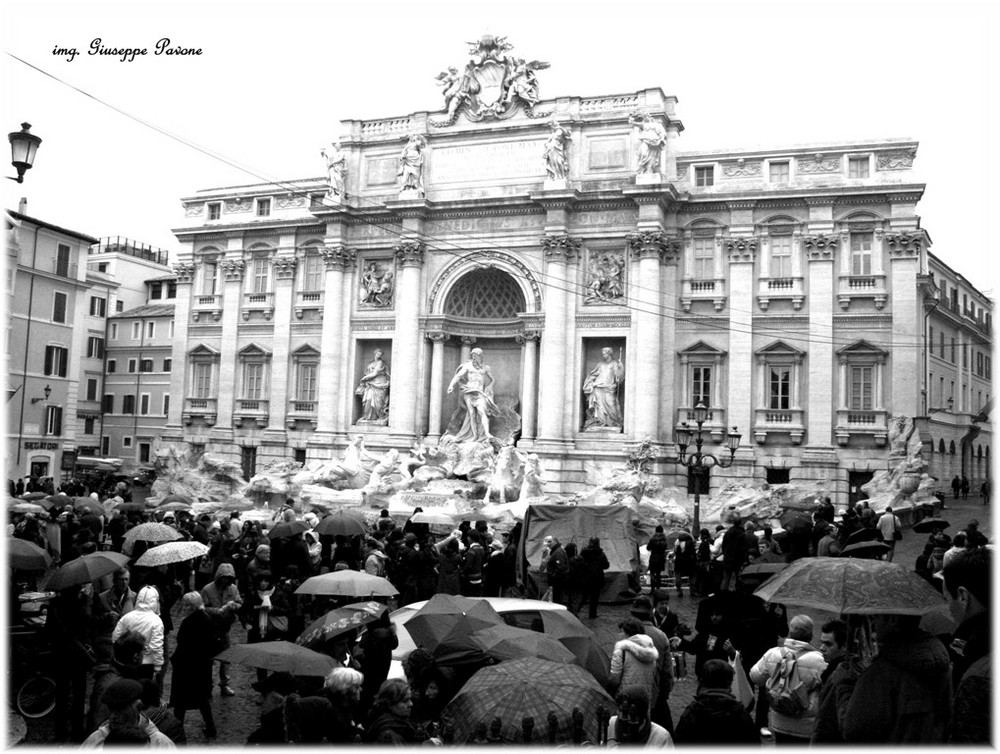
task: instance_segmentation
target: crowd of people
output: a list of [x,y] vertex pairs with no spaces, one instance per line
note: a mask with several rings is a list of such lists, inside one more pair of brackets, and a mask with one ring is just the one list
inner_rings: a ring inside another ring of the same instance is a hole
[[[188,710],[198,710],[208,739],[218,736],[213,697],[256,692],[261,698],[261,719],[246,743],[450,743],[451,735],[440,714],[476,668],[444,666],[419,647],[403,661],[404,678],[388,678],[396,636],[387,611],[362,629],[337,634],[316,648],[334,660],[334,669],[323,679],[260,670],[250,689],[234,689],[228,664],[213,659],[233,642],[235,624],[243,625],[247,643],[299,637],[310,622],[351,598],[305,597],[296,593],[303,580],[320,573],[350,569],[388,578],[398,590],[400,606],[442,593],[469,596],[523,596],[516,577],[521,524],[506,533],[491,530],[485,521],[465,522],[447,535],[436,537],[428,525],[407,520],[401,527],[384,509],[365,535],[317,535],[318,515],[297,516],[290,504],[270,522],[177,512],[114,513],[108,518],[71,509],[16,517],[11,534],[48,548],[58,566],[103,547],[120,552],[129,529],[150,516],[175,529],[180,540],[200,541],[209,551],[193,561],[149,568],[134,565],[148,545],[136,542],[129,565],[89,584],[63,588],[50,602],[44,631],[55,657],[57,737],[93,747],[119,743],[165,746],[186,744],[185,721]],[[826,499],[805,525],[779,533],[737,520],[716,530],[667,532],[659,525],[648,542],[650,589],[635,599],[610,656],[607,687],[618,709],[607,724],[607,745],[760,744],[762,734],[779,744],[987,742],[990,734],[990,551],[975,525],[946,541],[935,529],[927,545],[940,554],[940,586],[959,628],[946,641],[919,630],[920,616],[883,615],[864,623],[852,615],[824,623],[818,633],[809,615],[791,615],[750,595],[741,570],[758,559],[835,555],[854,530],[869,527],[888,543],[901,525],[890,509],[879,518],[864,503],[835,515]],[[608,559],[597,536],[580,549],[551,535],[544,540],[540,569],[547,598],[595,618]],[[693,655],[698,692],[674,725],[668,700],[677,677],[685,672],[685,653]],[[694,631],[670,609],[671,586],[682,596],[685,583],[691,595],[702,598]],[[309,529],[280,538],[268,534],[275,525],[300,519]],[[860,651],[873,638],[878,653]]]

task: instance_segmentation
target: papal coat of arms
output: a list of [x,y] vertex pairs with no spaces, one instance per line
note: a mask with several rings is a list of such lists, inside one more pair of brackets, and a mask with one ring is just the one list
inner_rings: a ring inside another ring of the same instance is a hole
[[549,63],[535,60],[530,61],[508,54],[513,48],[504,38],[485,34],[478,42],[470,43],[470,59],[461,73],[454,66],[436,76],[443,89],[447,120],[431,123],[439,127],[453,124],[461,111],[471,120],[476,121],[491,118],[502,119],[513,115],[519,103],[523,104],[529,117],[542,117],[548,113],[537,113],[532,110],[539,100],[538,84],[535,72],[549,67]]

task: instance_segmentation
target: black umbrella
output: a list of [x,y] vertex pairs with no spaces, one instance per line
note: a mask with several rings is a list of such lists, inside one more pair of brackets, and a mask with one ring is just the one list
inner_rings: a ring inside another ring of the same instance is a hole
[[846,540],[845,545],[849,545],[858,543],[874,541],[878,539],[879,532],[873,528],[864,527],[854,532]]
[[882,542],[874,541],[865,541],[848,545],[843,548],[841,555],[845,557],[866,558],[877,558],[885,554],[891,550],[890,546]]
[[936,529],[947,529],[951,524],[946,520],[939,518],[928,518],[920,521],[912,527],[913,531],[917,533],[929,533]]

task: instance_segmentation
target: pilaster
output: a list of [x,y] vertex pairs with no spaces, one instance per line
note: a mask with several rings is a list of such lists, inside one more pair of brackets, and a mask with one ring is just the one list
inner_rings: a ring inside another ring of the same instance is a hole
[[321,250],[326,269],[324,304],[321,335],[317,424],[317,433],[331,434],[338,430],[336,419],[338,401],[343,392],[340,363],[345,355],[339,350],[340,344],[346,342],[343,331],[342,302],[336,294],[341,291],[345,268],[354,254],[342,245],[330,245]]
[[634,345],[635,352],[630,360],[636,367],[636,374],[631,376],[636,405],[631,423],[626,417],[626,427],[631,426],[633,438],[658,438],[659,422],[660,371],[661,355],[659,351],[662,316],[661,271],[660,266],[669,248],[668,237],[661,231],[640,231],[626,237],[631,258],[637,262],[637,274],[631,277],[628,299],[633,303],[636,341]]
[[[839,236],[834,234],[803,235],[802,242],[807,257],[809,288],[809,312],[808,337],[811,342],[821,344],[829,341],[833,332],[834,270],[834,260],[841,241]],[[832,447],[834,392],[834,348],[821,346],[810,349],[808,364],[807,439],[809,447]]]
[[[754,264],[758,246],[758,239],[754,237],[733,237],[723,240],[729,263],[729,364],[736,369],[746,369],[753,361],[753,319]],[[752,445],[752,391],[746,380],[740,379],[735,374],[730,376],[729,383],[727,422],[731,426],[736,426],[742,431],[742,445]]]
[[922,377],[918,369],[904,368],[901,359],[894,357],[898,354],[913,353],[913,344],[921,342],[923,319],[923,309],[918,282],[922,253],[926,240],[922,232],[909,233],[887,233],[885,238],[890,260],[892,323],[892,341],[894,348],[890,349],[891,369],[890,414],[912,416],[921,415],[920,393]]
[[174,337],[171,350],[172,365],[170,379],[170,403],[166,425],[178,432],[182,431],[182,415],[187,397],[188,371],[189,367],[186,350],[190,347],[188,340],[189,325],[191,318],[191,298],[195,267],[190,263],[178,263],[172,268],[177,278],[177,288],[174,306]]
[[411,436],[416,434],[416,418],[419,383],[418,377],[420,348],[419,333],[419,300],[421,268],[425,258],[425,245],[417,240],[403,240],[394,247],[396,261],[400,268],[399,284],[396,289],[395,314],[395,335],[393,341],[393,361],[397,376],[400,368],[408,370],[407,378],[393,380],[390,396],[390,410],[389,425],[394,433]]
[[[284,432],[289,399],[290,359],[289,355],[290,341],[288,336],[292,314],[293,290],[297,261],[294,256],[282,255],[273,259],[274,275],[274,336],[272,340],[272,355],[268,412],[268,429]],[[281,247],[294,246],[294,237],[281,239]]]
[[568,412],[572,417],[571,402],[563,378],[572,367],[567,362],[568,345],[567,318],[569,279],[569,266],[577,260],[581,243],[580,239],[562,234],[544,236],[541,242],[547,266],[547,275],[550,281],[545,296],[545,324],[541,345],[541,374],[552,375],[552,379],[543,380],[539,392],[539,403],[542,408],[538,420],[539,439],[559,442],[565,437],[563,429]]
[[218,391],[216,427],[221,431],[231,432],[233,415],[234,401],[238,389],[237,356],[238,329],[242,302],[242,284],[245,268],[245,262],[235,254],[242,255],[242,238],[231,238],[226,258],[222,260],[219,266],[223,279],[223,303],[221,349]]

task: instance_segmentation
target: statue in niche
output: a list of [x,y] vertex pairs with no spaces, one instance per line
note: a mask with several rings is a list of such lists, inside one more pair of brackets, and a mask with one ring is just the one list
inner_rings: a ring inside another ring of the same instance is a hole
[[461,397],[464,403],[465,413],[460,430],[453,436],[457,442],[472,441],[485,441],[490,440],[489,417],[500,413],[493,399],[493,386],[494,380],[490,367],[483,363],[483,350],[475,347],[470,353],[470,360],[460,365],[447,389],[448,394],[453,393],[456,386],[460,386]]
[[590,278],[585,296],[585,303],[603,303],[621,299],[624,293],[624,259],[622,254],[605,253],[600,255],[595,255],[591,257],[589,274]]
[[424,190],[422,175],[424,157],[423,153],[426,147],[426,140],[421,134],[412,134],[399,156],[399,166],[397,174],[401,179],[401,191],[413,190],[422,194]]
[[394,276],[390,271],[382,269],[376,262],[372,261],[365,268],[361,278],[361,283],[359,291],[359,300],[362,305],[384,308],[392,304],[394,285]]
[[647,112],[642,114],[630,116],[629,123],[639,128],[639,149],[638,174],[661,173],[661,154],[667,140],[666,132],[660,123],[654,121]]
[[550,180],[564,180],[568,175],[568,143],[571,138],[570,130],[560,125],[554,117],[551,122],[551,132],[545,144],[544,154],[547,174]]
[[333,142],[329,150],[321,148],[321,154],[326,161],[328,187],[328,197],[344,197],[346,163],[346,155],[341,149],[340,142]]
[[587,396],[587,414],[585,422],[585,430],[594,430],[621,429],[623,425],[622,412],[618,397],[619,388],[624,376],[624,368],[621,358],[621,350],[616,361],[612,349],[606,346],[602,351],[602,360],[588,374],[583,386],[583,391]]
[[355,391],[361,397],[363,409],[359,423],[384,425],[388,424],[389,404],[390,375],[386,365],[382,358],[384,352],[380,349],[375,349],[372,361],[367,365],[365,373]]

